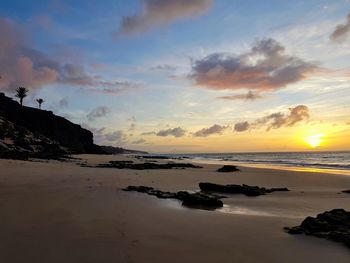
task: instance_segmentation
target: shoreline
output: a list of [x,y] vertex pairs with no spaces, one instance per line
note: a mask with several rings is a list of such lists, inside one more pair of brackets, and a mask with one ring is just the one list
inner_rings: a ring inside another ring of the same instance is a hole
[[303,167],[298,166],[280,165],[268,163],[263,163],[265,164],[259,163],[240,162],[234,161],[218,160],[214,160],[206,159],[208,160],[200,159],[185,159],[193,163],[202,164],[225,165],[234,165],[244,167],[248,167],[262,169],[268,169],[292,171],[301,172],[311,172],[331,174],[341,175],[345,175],[350,176],[350,170],[344,169],[323,168]]

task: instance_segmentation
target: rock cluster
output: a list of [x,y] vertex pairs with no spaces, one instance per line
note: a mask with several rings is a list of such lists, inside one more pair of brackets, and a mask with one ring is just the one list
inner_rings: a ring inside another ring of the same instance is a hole
[[312,217],[308,217],[302,222],[300,226],[292,227],[285,227],[286,231],[291,234],[305,234],[327,239],[343,243],[350,248],[350,212],[346,211],[343,209],[333,209],[333,210],[318,214],[316,218]]
[[200,183],[199,186],[202,192],[214,192],[230,194],[243,194],[247,196],[256,196],[263,195],[277,191],[289,191],[289,189],[287,188],[269,188],[254,186],[244,185],[246,184],[240,185],[233,184],[229,185],[223,185],[211,183]]
[[129,186],[121,190],[128,191],[134,191],[142,193],[146,193],[146,194],[155,196],[159,198],[167,199],[171,198],[172,199],[177,199],[181,201],[183,206],[194,208],[204,209],[209,210],[218,208],[223,207],[223,202],[219,199],[223,197],[220,197],[200,192],[196,193],[190,193],[185,191],[173,192],[166,192],[159,190],[152,188],[154,187],[140,186]]
[[96,165],[98,166],[96,167],[103,168],[107,168],[128,169],[142,170],[155,169],[167,169],[178,168],[182,169],[187,168],[202,168],[202,167],[194,165],[190,163],[176,163],[170,162],[162,164],[148,162],[144,163],[135,163],[132,161],[110,161],[109,163]]
[[218,169],[217,172],[232,172],[239,171],[239,170],[236,166],[232,165],[224,165],[224,166]]

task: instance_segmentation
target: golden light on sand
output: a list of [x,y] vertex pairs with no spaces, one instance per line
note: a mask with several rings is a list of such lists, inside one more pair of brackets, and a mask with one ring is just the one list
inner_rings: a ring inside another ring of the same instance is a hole
[[323,140],[324,134],[320,133],[318,134],[314,134],[309,136],[305,138],[305,142],[310,146],[313,148],[319,147],[322,144]]

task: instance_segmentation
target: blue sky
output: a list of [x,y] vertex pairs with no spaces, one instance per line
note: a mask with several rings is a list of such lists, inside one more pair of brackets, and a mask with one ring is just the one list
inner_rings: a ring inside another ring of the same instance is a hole
[[[316,0],[300,1],[179,0],[85,1],[14,1],[0,3],[0,15],[4,32],[0,40],[11,39],[11,44],[0,46],[2,52],[10,54],[0,58],[0,70],[4,71],[0,89],[12,96],[13,86],[23,84],[31,90],[31,95],[27,100],[27,105],[35,106],[33,98],[42,97],[45,101],[44,108],[51,110],[94,131],[97,143],[161,152],[174,151],[264,151],[268,141],[278,137],[278,142],[271,144],[270,150],[306,150],[308,146],[299,138],[293,146],[288,144],[295,134],[304,137],[311,133],[321,133],[333,143],[324,144],[322,149],[340,150],[349,149],[350,145],[334,142],[335,133],[340,139],[349,134],[350,110],[348,103],[350,97],[349,84],[350,33],[346,31],[334,38],[330,37],[339,25],[346,25],[350,7],[349,0],[327,1]],[[299,105],[307,106],[307,112],[297,116],[291,110]],[[244,132],[235,130],[235,124],[245,122],[249,124]],[[261,141],[254,146],[240,143],[243,139]],[[11,58],[19,63],[6,68]],[[276,54],[268,53],[271,47]],[[195,133],[206,128],[205,133]],[[250,99],[246,94],[253,94]]]

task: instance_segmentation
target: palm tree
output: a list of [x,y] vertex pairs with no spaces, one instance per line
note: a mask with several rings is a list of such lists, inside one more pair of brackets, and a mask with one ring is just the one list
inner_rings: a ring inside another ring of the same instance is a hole
[[42,98],[38,98],[40,99],[36,99],[37,102],[39,106],[39,109],[41,109],[41,104],[45,102]]
[[18,87],[16,90],[16,95],[14,95],[18,98],[19,98],[21,106],[23,105],[23,99],[26,97],[29,90],[25,89],[27,88],[22,87]]

